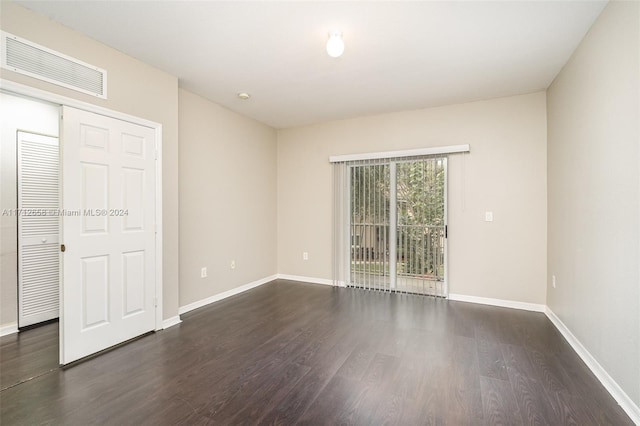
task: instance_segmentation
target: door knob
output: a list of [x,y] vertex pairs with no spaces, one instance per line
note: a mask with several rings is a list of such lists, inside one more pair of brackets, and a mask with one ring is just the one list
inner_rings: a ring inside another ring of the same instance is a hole
[[42,238],[41,241],[42,243],[46,243],[47,241],[47,239],[46,238]]
[[61,244],[60,248],[61,252],[65,252],[66,248],[64,244]]

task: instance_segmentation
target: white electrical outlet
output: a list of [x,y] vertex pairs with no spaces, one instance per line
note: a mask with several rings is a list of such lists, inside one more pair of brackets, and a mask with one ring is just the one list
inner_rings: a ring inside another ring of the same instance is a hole
[[556,276],[554,275],[552,275],[552,287],[555,288],[556,288]]
[[207,269],[206,267],[202,267],[201,270],[201,278],[206,278],[207,276]]
[[304,261],[310,260],[309,259],[309,257],[308,252],[303,252],[302,257]]
[[233,269],[235,269],[236,268],[236,264],[235,260],[232,260],[230,264],[230,268]]
[[485,221],[490,222],[494,221],[493,220],[493,213],[488,211],[489,212],[485,212]]

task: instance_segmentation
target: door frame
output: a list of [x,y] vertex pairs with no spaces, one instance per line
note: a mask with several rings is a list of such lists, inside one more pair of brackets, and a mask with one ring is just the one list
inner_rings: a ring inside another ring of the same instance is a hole
[[[152,121],[68,97],[4,79],[0,79],[0,91],[10,94],[70,107],[151,128],[155,132],[156,162],[155,228],[155,260],[156,280],[155,285],[156,295],[155,306],[156,304],[155,327],[156,331],[163,329],[163,241],[162,200],[162,124]],[[61,152],[61,162],[64,154],[64,135],[60,126],[59,144]],[[64,302],[62,289],[60,295],[60,302],[61,316]],[[60,287],[64,286],[61,266]],[[61,196],[64,188],[61,174]],[[62,355],[62,346],[59,351]],[[62,237],[62,227],[60,231]]]

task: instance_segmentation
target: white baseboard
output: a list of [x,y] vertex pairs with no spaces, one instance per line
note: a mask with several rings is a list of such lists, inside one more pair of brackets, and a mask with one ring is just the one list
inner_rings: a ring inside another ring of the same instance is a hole
[[19,332],[18,331],[18,327],[17,323],[11,323],[0,326],[0,336],[3,336],[11,334]]
[[189,312],[193,310],[210,304],[224,299],[262,285],[274,280],[279,276],[275,275],[272,275],[233,289],[215,295],[189,304],[181,307],[180,306],[178,311],[179,315]]
[[547,305],[545,313],[549,319],[560,332],[593,373],[635,424],[640,425],[640,409],[624,391],[620,387],[617,383],[606,371],[582,344],[569,329],[555,314]]
[[333,286],[333,280],[329,279],[326,279],[310,277],[282,274],[277,274],[277,278],[279,279],[295,281],[302,282],[317,284],[328,285]]
[[174,326],[182,322],[179,315],[176,315],[176,316],[163,320],[162,325],[162,329],[166,329],[170,327]]
[[546,305],[532,303],[508,300],[463,295],[459,294],[449,294],[448,300],[474,303],[509,308],[537,312],[545,312]]

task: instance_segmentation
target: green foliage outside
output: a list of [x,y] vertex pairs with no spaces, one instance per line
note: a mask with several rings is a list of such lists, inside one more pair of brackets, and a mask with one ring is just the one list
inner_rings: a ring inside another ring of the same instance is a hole
[[[444,215],[445,199],[444,186],[445,172],[442,159],[429,159],[400,162],[396,164],[397,182],[397,273],[424,276],[442,276],[443,268]],[[357,237],[366,249],[366,260],[380,262],[380,257],[386,255],[389,245],[387,227],[390,215],[390,164],[378,165],[356,166],[351,168],[351,220],[353,233],[362,233],[362,229],[376,230],[367,236],[361,235]],[[357,262],[357,256],[361,254],[353,254],[353,267],[360,270],[366,266]],[[377,272],[375,268],[369,265],[369,271]],[[389,272],[379,268],[381,273]],[[366,223],[368,228],[360,225]]]

